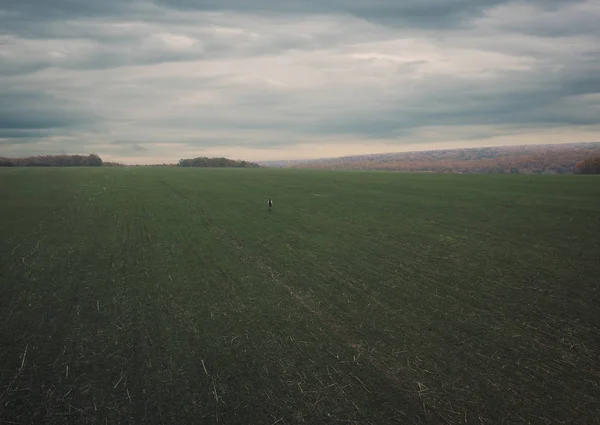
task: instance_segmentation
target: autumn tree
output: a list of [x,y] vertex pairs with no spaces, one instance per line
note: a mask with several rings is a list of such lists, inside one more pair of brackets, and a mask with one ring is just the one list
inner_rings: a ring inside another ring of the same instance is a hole
[[577,162],[575,166],[575,174],[600,174],[600,156],[599,156]]

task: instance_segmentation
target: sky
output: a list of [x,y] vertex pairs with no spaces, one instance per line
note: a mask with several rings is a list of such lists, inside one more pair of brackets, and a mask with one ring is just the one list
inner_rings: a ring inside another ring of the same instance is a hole
[[313,158],[374,153],[487,146],[600,141],[600,0],[402,0],[0,0],[0,156],[24,156],[44,154],[98,154],[104,159],[132,164],[167,163],[198,156],[221,156],[252,161]]

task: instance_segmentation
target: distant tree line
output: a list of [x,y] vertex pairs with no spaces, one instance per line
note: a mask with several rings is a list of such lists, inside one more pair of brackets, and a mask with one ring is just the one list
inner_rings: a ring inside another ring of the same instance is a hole
[[[19,167],[28,166],[94,166],[117,167],[126,167],[127,165],[121,163],[109,161],[105,162],[97,155],[91,154],[87,156],[77,155],[55,155],[35,156],[20,158],[14,158],[0,157],[0,166],[15,166]],[[176,164],[169,164],[165,163],[161,164],[139,165],[134,166],[139,167],[215,167],[254,168],[261,167],[258,164],[240,160],[233,160],[221,157],[215,158],[199,157],[190,159],[182,159]]]
[[575,174],[600,174],[600,156],[580,161],[575,165]]
[[209,158],[207,157],[196,157],[198,158],[186,159],[181,159],[178,163],[178,167],[222,167],[245,168],[257,168],[261,166],[257,164],[250,162],[237,160],[233,160],[222,157]]
[[91,154],[86,156],[80,155],[52,155],[36,156],[20,158],[14,158],[0,157],[0,166],[15,166],[19,167],[28,166],[102,166],[103,162],[99,155]]
[[102,165],[102,166],[107,167],[123,167],[127,166],[125,164],[109,161],[104,161]]

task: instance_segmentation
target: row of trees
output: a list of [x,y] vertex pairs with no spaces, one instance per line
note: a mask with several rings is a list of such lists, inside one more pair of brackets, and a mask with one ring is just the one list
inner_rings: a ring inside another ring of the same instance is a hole
[[[87,156],[75,155],[58,155],[54,156],[50,155],[20,158],[12,158],[0,157],[0,166],[102,166],[117,167],[126,165],[115,162],[103,162],[101,158],[93,153]],[[146,166],[153,167],[223,167],[248,168],[255,168],[260,167],[258,164],[245,161],[233,160],[221,157],[217,158],[199,157],[190,159],[182,159],[176,164],[155,164]]]
[[213,158],[203,157],[196,157],[198,158],[186,159],[182,159],[178,162],[178,166],[183,167],[223,167],[246,168],[256,168],[260,167],[258,164],[250,162],[237,160],[233,160],[222,157]]
[[580,174],[600,174],[600,156],[580,161],[575,165],[575,173]]
[[80,155],[54,155],[36,156],[20,158],[12,158],[0,157],[0,166],[80,166],[102,166],[103,162],[99,155],[91,154],[86,156]]
[[110,161],[104,161],[102,165],[105,167],[125,167],[126,165],[121,163]]

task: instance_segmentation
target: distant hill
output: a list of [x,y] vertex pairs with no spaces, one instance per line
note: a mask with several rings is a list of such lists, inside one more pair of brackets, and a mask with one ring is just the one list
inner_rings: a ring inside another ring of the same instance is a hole
[[540,174],[573,173],[578,162],[594,157],[600,156],[600,142],[549,145],[533,145],[440,150],[348,156],[344,157],[309,160],[274,161],[260,163],[271,167],[352,170],[376,170],[449,173],[526,174]]

